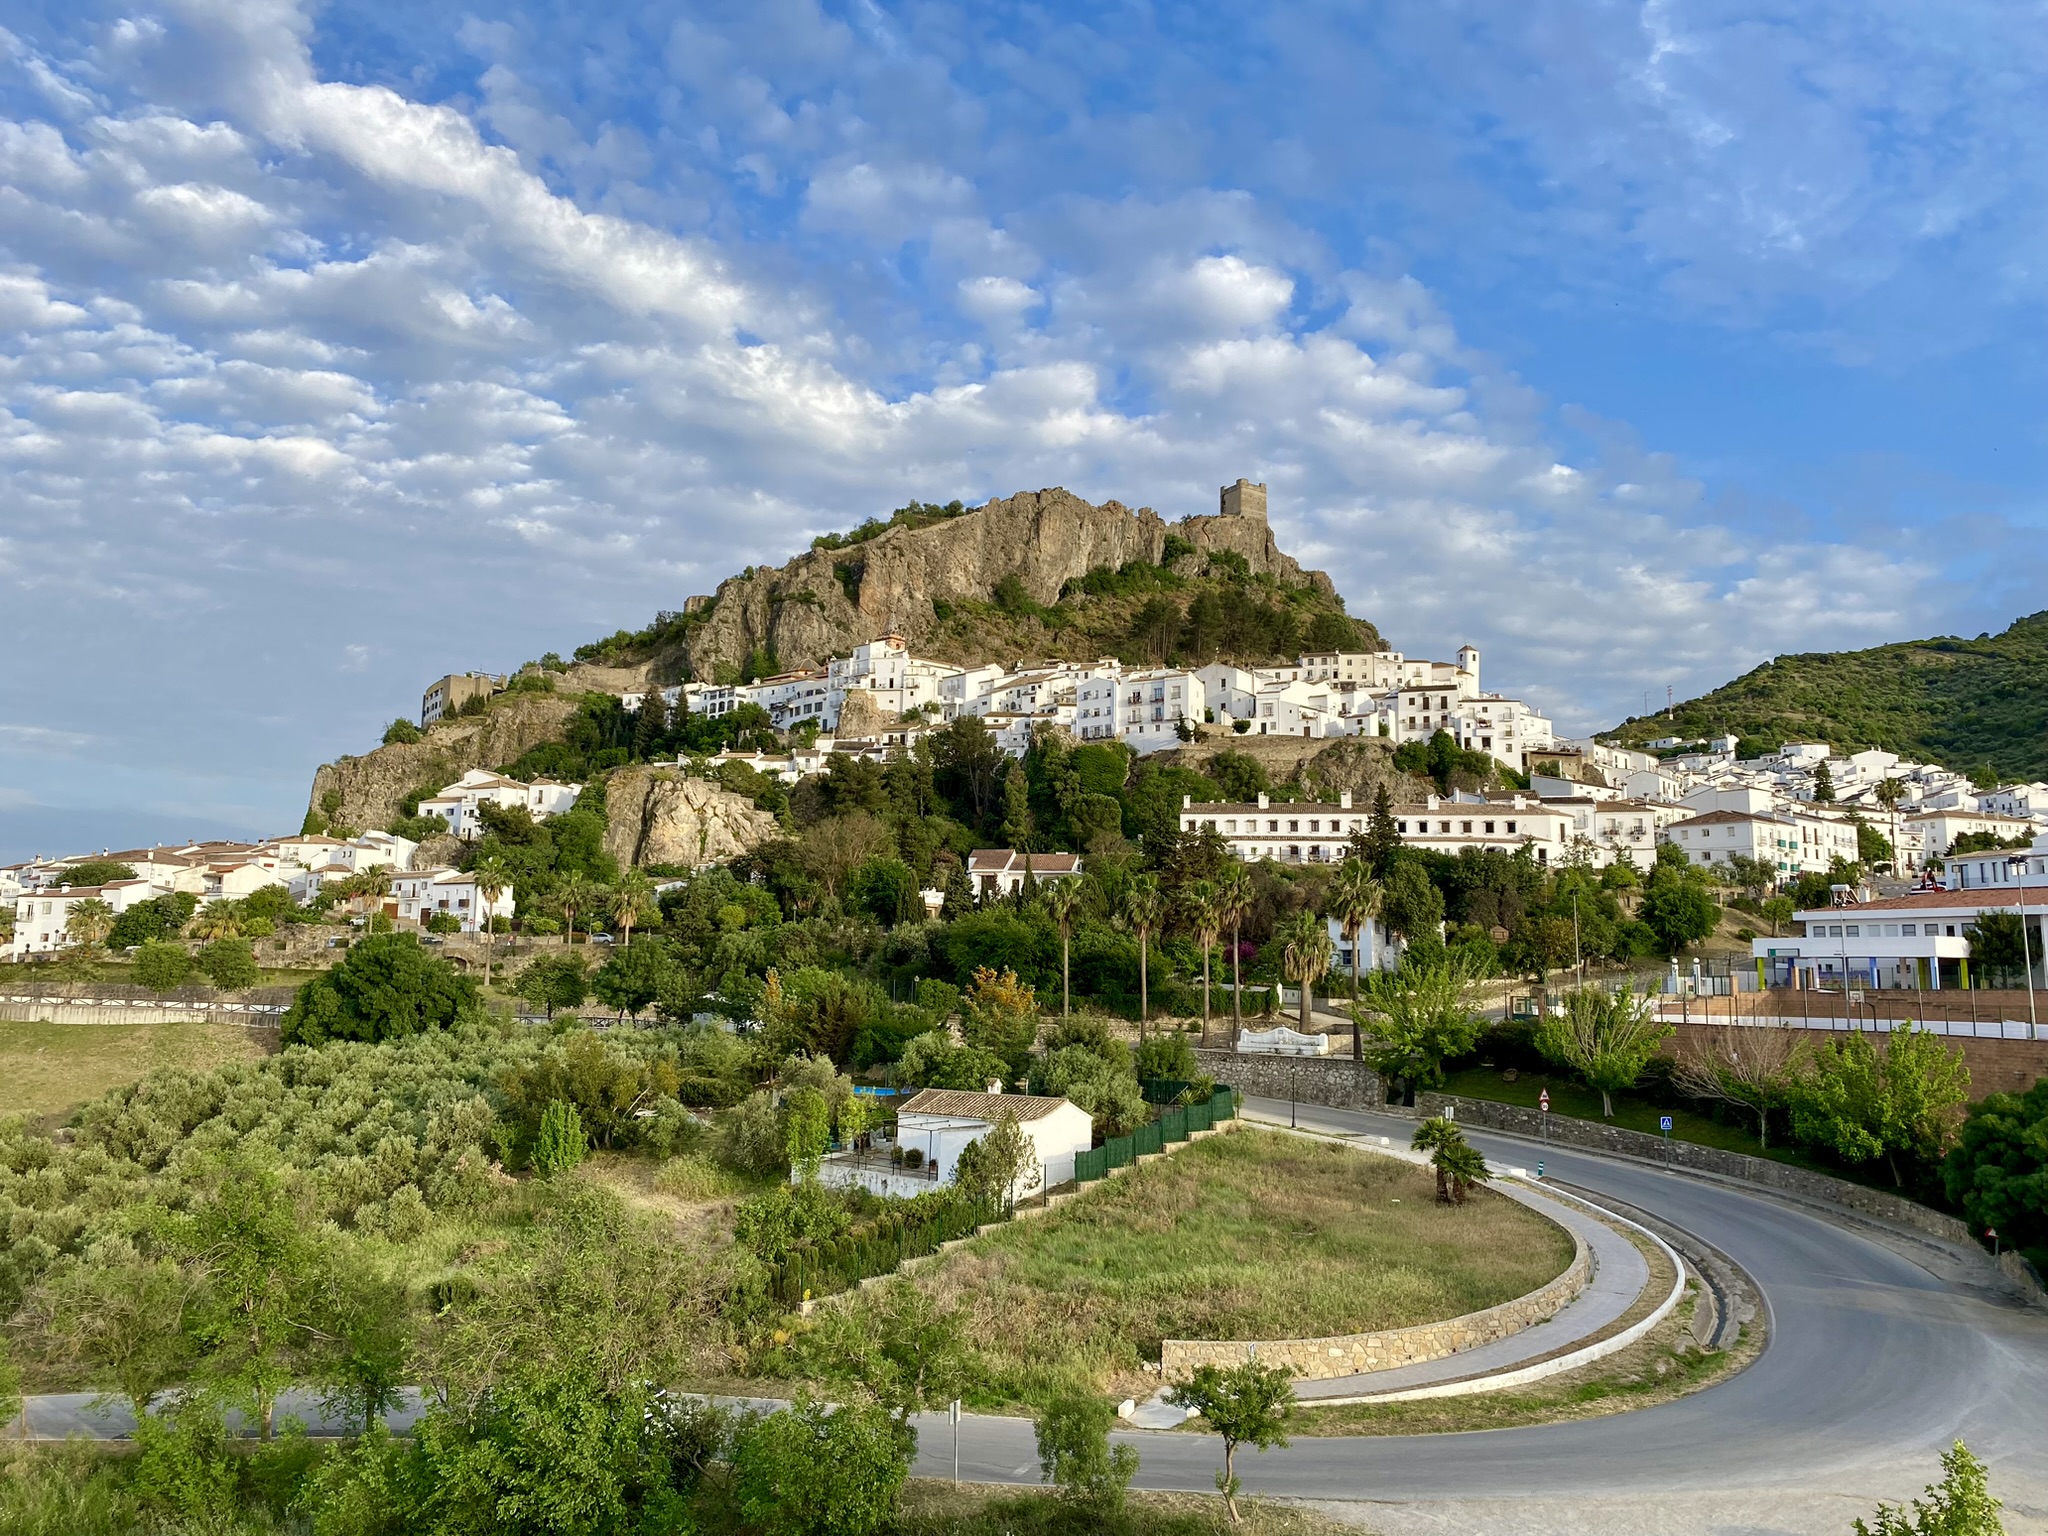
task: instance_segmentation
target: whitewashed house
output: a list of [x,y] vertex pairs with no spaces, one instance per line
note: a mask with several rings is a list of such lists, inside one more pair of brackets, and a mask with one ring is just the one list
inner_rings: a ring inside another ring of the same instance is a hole
[[820,1167],[820,1182],[863,1185],[882,1194],[911,1195],[956,1179],[959,1156],[969,1144],[987,1137],[1005,1114],[1013,1117],[1031,1149],[1031,1163],[1012,1187],[1011,1199],[1023,1199],[1073,1180],[1075,1155],[1092,1145],[1093,1127],[1090,1115],[1064,1098],[1002,1093],[925,1089],[899,1107],[895,1146],[918,1153],[921,1168],[911,1169],[873,1152],[828,1157]]
[[[424,925],[438,914],[453,915],[463,933],[485,932],[484,916],[485,904],[473,874],[446,867],[401,873],[393,878],[391,894],[397,917]],[[491,918],[511,919],[517,907],[512,889],[508,884],[488,907]]]
[[18,961],[35,954],[48,953],[67,947],[70,943],[66,927],[75,908],[85,901],[100,900],[117,915],[140,902],[166,893],[146,880],[138,879],[99,886],[63,886],[18,892],[13,903],[15,917],[14,938],[9,951],[11,958]]
[[1034,881],[1043,882],[1077,878],[1083,873],[1080,856],[1069,852],[1024,853],[1008,849],[982,849],[971,852],[966,871],[976,893],[983,896],[1011,895],[1021,888],[1028,874]]

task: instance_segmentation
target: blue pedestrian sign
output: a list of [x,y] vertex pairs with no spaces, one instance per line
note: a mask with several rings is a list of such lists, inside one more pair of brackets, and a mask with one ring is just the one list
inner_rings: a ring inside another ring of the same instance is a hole
[[1667,1133],[1673,1129],[1673,1119],[1670,1115],[1660,1116],[1660,1130]]

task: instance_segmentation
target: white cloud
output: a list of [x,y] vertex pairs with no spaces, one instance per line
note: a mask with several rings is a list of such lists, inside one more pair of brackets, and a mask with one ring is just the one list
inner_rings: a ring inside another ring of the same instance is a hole
[[[518,37],[480,20],[464,41],[488,59],[480,109],[317,76],[305,17],[285,5],[188,1],[170,22],[115,29],[90,84],[106,104],[60,121],[0,121],[0,174],[23,212],[1,219],[0,454],[12,495],[0,580],[25,622],[73,636],[49,664],[0,681],[0,706],[84,738],[99,677],[130,678],[109,752],[210,773],[220,739],[240,742],[247,781],[192,790],[186,802],[282,816],[315,758],[352,749],[433,671],[507,665],[619,625],[908,498],[947,499],[1057,484],[1178,515],[1212,509],[1216,486],[1244,474],[1269,481],[1282,544],[1331,570],[1357,611],[1411,652],[1480,642],[1493,675],[1578,726],[1620,714],[1643,686],[1708,684],[1773,648],[1884,639],[1912,622],[1925,552],[1910,538],[1857,554],[1814,535],[1722,527],[1702,488],[1619,434],[1573,420],[1598,453],[1563,449],[1545,406],[1498,362],[1467,346],[1429,289],[1412,277],[1354,271],[1247,193],[1200,190],[1162,198],[1065,190],[999,218],[935,129],[912,152],[838,102],[798,100],[733,61],[733,35],[678,27],[665,46],[722,110],[715,147],[763,197],[791,187],[785,250],[748,237],[726,213],[694,224],[630,211],[688,202],[625,180],[632,147],[556,106],[513,67]],[[839,25],[792,7],[801,65],[833,80],[856,44]],[[833,282],[790,252],[818,240]],[[905,298],[896,279],[927,260],[934,275]],[[1825,603],[1796,596],[1813,571],[1829,585]]]

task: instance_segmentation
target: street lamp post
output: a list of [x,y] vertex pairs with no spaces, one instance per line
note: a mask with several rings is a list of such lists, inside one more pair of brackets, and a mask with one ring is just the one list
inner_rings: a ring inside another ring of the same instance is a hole
[[2025,879],[2028,861],[2024,855],[2016,854],[2006,860],[2008,870],[2013,873],[2019,884],[2019,902],[2029,1005],[2029,1040],[2038,1039],[2038,1032],[2030,940],[2027,927],[2027,904],[2025,892]]

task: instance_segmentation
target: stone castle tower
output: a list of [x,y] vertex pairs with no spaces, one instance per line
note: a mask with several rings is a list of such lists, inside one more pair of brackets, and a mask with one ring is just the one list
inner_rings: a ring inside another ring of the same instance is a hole
[[1226,517],[1255,519],[1263,523],[1267,518],[1267,486],[1263,483],[1251,483],[1241,477],[1233,485],[1222,487],[1220,493],[1220,515]]

